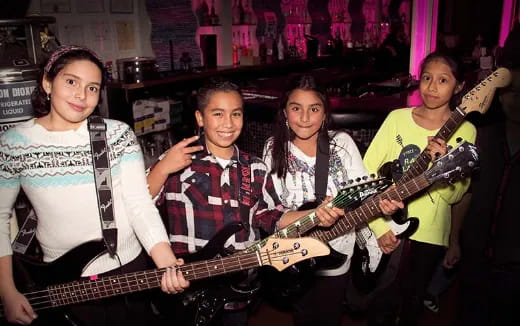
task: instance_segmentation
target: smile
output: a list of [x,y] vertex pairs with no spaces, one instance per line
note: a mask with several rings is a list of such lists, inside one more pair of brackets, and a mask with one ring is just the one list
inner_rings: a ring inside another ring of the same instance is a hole
[[77,105],[70,103],[68,103],[70,107],[74,110],[80,112],[84,112],[82,111],[86,110],[86,107],[85,106]]
[[233,136],[234,132],[218,132],[216,133],[222,137],[229,137]]

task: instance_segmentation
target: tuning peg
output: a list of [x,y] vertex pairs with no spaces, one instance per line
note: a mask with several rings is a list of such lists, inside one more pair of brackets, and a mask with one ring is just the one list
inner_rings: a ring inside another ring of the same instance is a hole
[[463,140],[462,139],[461,137],[457,137],[456,140],[457,143],[459,143]]

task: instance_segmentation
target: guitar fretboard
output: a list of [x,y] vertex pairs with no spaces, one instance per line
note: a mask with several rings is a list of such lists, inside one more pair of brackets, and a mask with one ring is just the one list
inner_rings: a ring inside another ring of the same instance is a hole
[[379,201],[383,199],[396,200],[401,201],[413,195],[431,184],[428,180],[425,175],[421,175],[404,183],[372,197],[364,201],[362,205],[355,209],[346,213],[344,217],[340,217],[336,223],[331,228],[319,228],[314,230],[309,233],[309,236],[327,242],[345,234],[359,224],[368,222],[371,219],[381,215],[378,205]]
[[[276,232],[269,237],[259,241],[253,245],[245,249],[243,252],[248,253],[258,250],[263,247],[269,238],[295,238],[300,237],[307,232],[317,226],[320,222],[316,215],[315,210],[300,218],[286,227]],[[331,205],[335,207],[348,207],[358,201],[356,198],[358,192],[356,191],[350,193],[342,192],[335,197],[331,202]]]
[[[150,270],[86,280],[77,281],[50,286],[44,290],[25,294],[34,309],[39,310],[54,307],[62,306],[110,297],[160,287],[161,279],[165,269]],[[262,258],[258,252],[245,254],[213,259],[205,261],[182,265],[178,269],[183,275],[186,280],[196,280],[224,274],[227,273],[255,267],[262,265]],[[277,257],[262,257],[265,259],[274,259]]]
[[[464,120],[466,114],[462,109],[456,108],[452,113],[450,117],[437,133],[435,137],[441,139],[445,141],[449,139],[457,129]],[[431,160],[431,156],[426,152],[425,148],[421,153],[416,160],[396,183],[398,185],[402,184],[419,175],[426,171]]]

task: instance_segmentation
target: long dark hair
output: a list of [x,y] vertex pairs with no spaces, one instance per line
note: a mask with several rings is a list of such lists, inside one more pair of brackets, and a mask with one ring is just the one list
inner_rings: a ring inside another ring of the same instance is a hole
[[[464,83],[465,72],[463,64],[459,58],[452,56],[446,54],[441,52],[431,52],[422,62],[420,68],[420,75],[421,77],[427,65],[431,62],[436,61],[440,61],[444,63],[449,66],[452,73],[456,79],[457,86]],[[453,111],[462,98],[468,86],[469,85],[465,85],[458,93],[453,95],[450,100],[449,105],[450,109]]]
[[271,173],[275,173],[280,178],[285,178],[287,173],[289,153],[288,142],[293,140],[295,136],[294,132],[288,127],[288,123],[285,111],[289,98],[294,90],[313,91],[318,98],[322,101],[325,114],[324,122],[319,131],[318,140],[323,140],[323,142],[329,144],[330,140],[328,132],[328,128],[330,123],[330,110],[327,95],[317,84],[313,76],[307,75],[302,75],[290,81],[289,86],[283,96],[280,105],[276,118],[276,122],[272,144],[272,168]]
[[[44,69],[43,69],[36,88],[34,90],[31,96],[31,102],[36,117],[41,117],[47,115],[50,111],[50,102],[47,94],[43,88],[43,77],[50,82],[52,82],[61,70],[67,65],[75,61],[84,60],[91,61],[100,69],[102,77],[100,91],[105,87],[105,69],[99,57],[89,49],[75,46],[66,46],[61,48],[60,48],[53,53],[47,62]],[[102,102],[100,97],[98,105]]]

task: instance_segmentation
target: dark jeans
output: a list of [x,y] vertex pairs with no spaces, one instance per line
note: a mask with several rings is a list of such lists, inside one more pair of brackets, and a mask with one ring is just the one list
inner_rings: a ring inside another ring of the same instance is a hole
[[417,325],[421,313],[423,309],[423,302],[426,291],[438,262],[445,253],[445,248],[441,246],[410,240],[408,240],[405,244],[404,252],[402,257],[400,269],[398,276],[394,282],[376,296],[369,305],[368,312],[368,325],[391,325],[395,324],[396,317],[399,316],[399,325]]
[[293,307],[294,326],[313,326],[317,325],[330,326],[336,326],[341,325],[343,314],[343,302],[345,298],[345,294],[347,281],[347,276],[345,274],[338,276],[319,277],[317,276],[310,289],[300,298],[296,301]]

